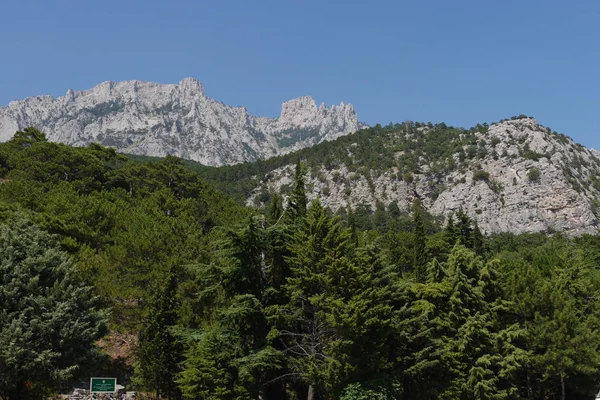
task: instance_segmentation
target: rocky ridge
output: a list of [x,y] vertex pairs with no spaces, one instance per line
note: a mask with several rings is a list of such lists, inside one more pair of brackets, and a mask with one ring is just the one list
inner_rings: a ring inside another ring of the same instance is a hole
[[319,108],[311,97],[301,97],[283,103],[280,118],[255,117],[249,114],[245,107],[231,107],[206,96],[202,85],[197,79],[187,78],[176,84],[163,84],[139,81],[105,82],[89,90],[79,91],[68,90],[64,97],[39,96],[11,102],[8,107],[0,108],[0,141],[7,141],[19,130],[31,125],[45,132],[49,140],[79,146],[96,143],[116,148],[119,152],[160,157],[174,155],[212,166],[226,165],[266,158],[300,149],[356,131],[361,127],[352,105],[343,103],[327,108],[323,103]]
[[[519,118],[494,124],[476,133],[471,140],[477,140],[479,157],[465,157],[471,146],[465,145],[446,160],[439,160],[440,164],[449,165],[441,174],[433,170],[439,166],[420,157],[418,167],[409,173],[396,166],[383,171],[356,172],[356,166],[351,169],[344,164],[334,166],[312,165],[306,177],[309,199],[317,199],[333,209],[350,205],[367,204],[373,211],[379,203],[386,207],[395,200],[401,210],[408,212],[415,197],[420,197],[426,209],[431,213],[444,219],[461,208],[477,221],[481,229],[487,233],[502,232],[551,232],[560,231],[572,235],[597,232],[600,201],[600,153],[577,144],[566,136],[554,133],[531,118]],[[260,195],[267,192],[285,190],[292,182],[295,166],[289,165],[273,170],[254,191],[248,200],[248,204],[259,204]],[[419,128],[427,141],[428,127]],[[406,155],[405,150],[395,153],[396,159]],[[346,148],[350,154],[356,142]],[[399,132],[406,139],[412,135]]]

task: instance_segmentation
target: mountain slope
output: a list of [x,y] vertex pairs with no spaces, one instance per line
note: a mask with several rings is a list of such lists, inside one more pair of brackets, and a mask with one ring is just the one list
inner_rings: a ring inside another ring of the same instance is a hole
[[517,233],[525,232],[560,231],[573,235],[597,232],[600,201],[600,160],[598,152],[574,143],[571,139],[538,124],[535,119],[522,116],[488,126],[484,124],[468,130],[438,125],[412,123],[367,129],[293,154],[258,163],[217,169],[199,168],[201,174],[213,181],[235,182],[242,192],[232,194],[245,197],[248,203],[258,205],[267,202],[272,192],[288,191],[293,178],[294,164],[298,157],[307,164],[308,195],[335,209],[340,207],[364,205],[373,210],[395,203],[401,211],[408,212],[415,197],[420,197],[428,212],[444,218],[462,208],[477,221],[482,230],[488,233],[505,231]]
[[231,107],[207,97],[200,82],[192,78],[186,78],[178,84],[162,84],[140,81],[106,82],[86,91],[68,91],[64,97],[39,96],[11,102],[8,107],[0,108],[0,141],[8,141],[16,131],[32,125],[45,132],[49,140],[82,147],[93,142],[112,147],[124,153],[162,157],[168,155],[175,155],[209,165],[225,165],[266,158],[300,149],[356,131],[360,127],[352,105],[343,103],[328,108],[323,104],[319,108],[311,97],[302,97],[285,102],[279,118],[254,117],[243,107]]

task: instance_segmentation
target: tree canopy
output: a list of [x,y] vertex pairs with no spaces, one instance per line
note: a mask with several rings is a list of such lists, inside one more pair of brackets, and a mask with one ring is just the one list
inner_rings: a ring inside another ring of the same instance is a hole
[[95,355],[95,341],[106,333],[106,313],[101,310],[99,302],[91,287],[84,285],[78,277],[71,259],[59,246],[53,237],[20,216],[0,226],[0,398],[8,400],[39,398],[84,375]]
[[[591,398],[600,388],[599,292],[600,288],[600,240],[593,234],[574,239],[557,234],[483,235],[476,221],[461,211],[449,216],[443,226],[416,200],[410,214],[400,212],[399,204],[343,207],[334,212],[317,201],[308,205],[303,181],[311,162],[308,152],[293,154],[298,168],[289,192],[272,193],[264,208],[247,208],[217,191],[179,158],[137,161],[96,145],[78,148],[48,142],[40,131],[28,128],[0,147],[0,395],[3,400],[41,398],[79,376],[91,373],[89,361],[96,351],[93,343],[102,335],[128,334],[137,338],[137,353],[127,355],[135,389],[167,399],[512,399]],[[470,141],[475,133],[442,126],[427,127],[433,137],[425,138],[416,124],[372,128],[392,138],[399,129],[405,130],[432,155],[447,155],[438,145],[447,138]],[[379,138],[355,136],[364,156],[380,154],[370,167],[384,169],[394,157]],[[213,176],[251,176],[262,168],[260,162],[245,171],[244,167],[226,167]],[[331,164],[348,152],[331,155]],[[398,140],[399,148],[416,144]],[[244,182],[229,191],[244,191]],[[402,159],[408,172],[411,160]]]

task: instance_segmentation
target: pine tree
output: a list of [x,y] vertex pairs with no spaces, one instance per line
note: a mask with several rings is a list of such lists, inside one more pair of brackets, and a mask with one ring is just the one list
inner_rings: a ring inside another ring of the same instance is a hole
[[347,224],[348,228],[350,231],[351,235],[351,239],[354,245],[357,246],[358,244],[358,237],[356,225],[356,221],[354,213],[350,204],[348,204],[347,207]]
[[473,232],[472,221],[464,211],[461,207],[456,213],[455,234],[457,240],[464,246],[470,249],[474,248],[473,247]]
[[164,286],[155,290],[147,319],[141,332],[136,358],[134,382],[139,387],[156,393],[158,398],[177,399],[181,398],[181,394],[175,382],[175,378],[179,370],[179,363],[181,359],[182,348],[171,331],[177,323],[177,299],[176,295],[177,289],[177,277],[171,269],[166,276]]
[[419,282],[425,282],[427,275],[427,262],[426,243],[426,239],[423,218],[423,212],[422,205],[419,199],[415,199],[413,203],[414,242],[414,267],[416,280]]
[[291,367],[291,374],[307,384],[310,400],[319,393],[341,390],[351,380],[360,376],[362,368],[376,370],[382,358],[387,358],[390,354],[385,337],[391,311],[384,298],[385,289],[375,288],[371,263],[355,255],[349,230],[343,229],[337,218],[332,216],[316,201],[309,210],[305,224],[297,233],[291,248],[292,255],[288,259],[292,268],[292,275],[283,287],[289,298],[289,303],[270,307],[269,313],[277,323],[271,335],[277,337]]
[[456,245],[457,236],[456,227],[453,214],[449,214],[447,222],[446,225],[444,229],[444,234],[448,243],[453,247],[455,243]]
[[498,267],[493,263],[486,264],[471,251],[457,244],[444,265],[438,265],[435,261],[429,264],[430,278],[426,285],[416,284],[414,290],[416,298],[407,310],[401,326],[405,327],[409,339],[407,363],[405,370],[405,392],[409,398],[422,399],[434,398],[447,399],[512,399],[520,390],[513,380],[521,371],[528,354],[519,345],[525,334],[524,330],[516,324],[503,326],[501,314],[511,306],[503,298],[495,272]]
[[474,221],[473,224],[472,240],[473,244],[473,249],[477,255],[482,256],[485,254],[485,248],[484,237],[476,221]]
[[308,203],[305,190],[305,171],[303,165],[298,158],[295,169],[294,185],[292,193],[289,200],[288,209],[290,210],[291,216],[293,219],[302,218],[306,215],[307,205]]
[[600,340],[597,333],[599,320],[598,315],[599,304],[595,297],[600,289],[600,277],[596,269],[586,257],[561,238],[554,238],[551,242],[529,255],[532,259],[532,263],[522,263],[513,271],[516,285],[512,290],[518,289],[533,274],[523,269],[533,270],[537,277],[533,286],[521,294],[513,292],[515,302],[527,318],[522,322],[528,331],[528,346],[533,352],[529,365],[531,375],[538,377],[538,388],[532,387],[531,391],[537,394],[558,397],[584,398],[594,396],[594,388],[581,382],[591,382],[600,378]]
[[183,369],[177,380],[185,399],[193,400],[214,399],[255,399],[261,397],[266,385],[275,378],[281,367],[281,353],[272,347],[266,339],[266,322],[261,305],[257,298],[251,295],[238,295],[233,298],[230,305],[222,309],[214,326],[198,335],[193,335],[188,339],[191,343],[187,351]]
[[267,279],[266,246],[266,233],[260,217],[250,217],[244,227],[238,231],[228,231],[228,242],[227,246],[231,252],[232,259],[225,266],[224,270],[226,278],[224,285],[231,296],[248,293],[252,294],[258,298],[261,299],[266,286]]
[[280,195],[276,193],[272,193],[270,207],[268,213],[268,217],[271,224],[277,223],[283,214],[283,210],[282,199]]
[[19,147],[26,148],[30,147],[35,143],[43,142],[47,142],[47,139],[44,133],[33,127],[28,127],[20,131],[16,132],[12,139],[11,138],[10,144]]

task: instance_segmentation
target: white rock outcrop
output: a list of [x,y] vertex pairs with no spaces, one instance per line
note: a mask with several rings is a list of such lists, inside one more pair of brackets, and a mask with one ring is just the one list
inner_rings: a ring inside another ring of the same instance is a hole
[[[323,166],[316,172],[306,176],[307,194],[310,200],[318,198],[325,205],[335,210],[348,205],[366,204],[374,210],[378,201],[387,206],[394,200],[403,211],[409,212],[416,193],[421,197],[426,210],[443,219],[462,208],[476,221],[485,233],[508,232],[518,233],[531,232],[563,232],[571,236],[598,232],[600,207],[600,153],[576,144],[568,137],[551,133],[531,117],[495,123],[484,133],[477,133],[486,143],[486,158],[471,161],[467,168],[456,169],[443,176],[440,182],[433,182],[428,173],[429,165],[421,165],[422,174],[415,174],[412,183],[399,179],[396,167],[377,176],[372,175],[369,182],[364,175],[349,172],[345,165],[329,170]],[[295,169],[290,164],[267,174],[271,178],[258,186],[248,200],[248,204],[256,204],[258,196],[263,191],[280,191],[282,187],[290,185]],[[488,179],[474,179],[476,171],[489,173]],[[524,148],[538,155],[534,157],[524,155]]]
[[208,165],[217,166],[252,161],[286,153],[357,131],[361,128],[352,105],[317,106],[312,97],[302,97],[284,102],[280,118],[253,117],[244,107],[231,107],[207,97],[200,81],[187,77],[178,84],[161,84],[141,81],[105,82],[91,89],[83,91],[68,90],[64,97],[39,96],[11,102],[6,108],[0,108],[0,141],[7,141],[19,130],[31,125],[45,132],[49,140],[79,146],[95,143],[113,147],[124,153],[154,156],[174,155]]

